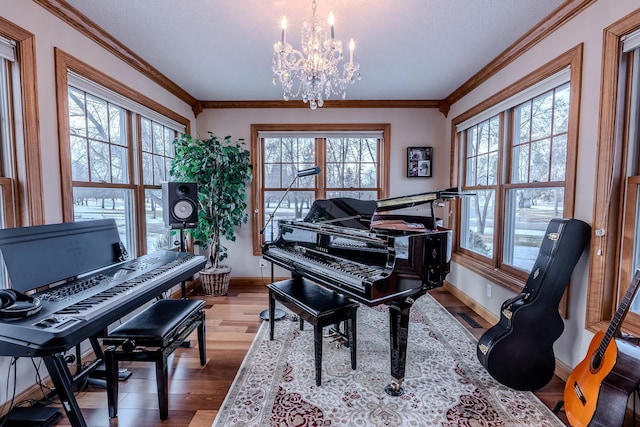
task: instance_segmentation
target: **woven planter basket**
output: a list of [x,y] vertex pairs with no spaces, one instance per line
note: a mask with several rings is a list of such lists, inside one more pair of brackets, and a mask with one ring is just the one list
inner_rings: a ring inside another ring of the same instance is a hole
[[200,275],[202,286],[202,292],[204,295],[221,296],[227,294],[228,290],[231,268],[230,266],[220,266],[217,268],[212,268],[201,271]]

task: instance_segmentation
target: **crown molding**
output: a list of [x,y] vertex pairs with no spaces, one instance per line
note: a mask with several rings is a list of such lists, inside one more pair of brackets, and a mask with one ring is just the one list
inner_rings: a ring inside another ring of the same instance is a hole
[[[437,100],[325,100],[322,108],[441,108],[441,101]],[[255,100],[251,101],[201,101],[202,108],[214,109],[267,108],[302,108],[309,109],[309,104],[305,103],[301,100],[279,101],[272,101]]]
[[89,38],[108,51],[125,62],[162,87],[195,109],[198,105],[198,101],[183,89],[111,35],[64,0],[32,0],[36,3]]
[[567,0],[537,25],[526,33],[493,60],[464,83],[444,100],[444,103],[451,105],[458,101],[463,97],[479,86],[522,55],[536,44],[572,18],[598,0]]
[[[530,49],[534,45],[598,0],[567,0],[557,8],[539,24],[531,29],[488,64],[443,100],[328,100],[324,102],[324,108],[438,108],[446,117],[450,106],[462,98]],[[308,108],[308,105],[300,101],[199,101],[144,60],[64,0],[32,0],[113,54],[127,63],[171,93],[191,106],[196,118],[203,109],[262,108]]]

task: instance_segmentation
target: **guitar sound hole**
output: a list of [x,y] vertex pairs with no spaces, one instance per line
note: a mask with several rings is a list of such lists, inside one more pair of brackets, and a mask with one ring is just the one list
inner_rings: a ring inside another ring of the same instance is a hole
[[590,367],[592,372],[595,372],[599,370],[601,366],[602,361],[602,357],[597,351],[593,356]]

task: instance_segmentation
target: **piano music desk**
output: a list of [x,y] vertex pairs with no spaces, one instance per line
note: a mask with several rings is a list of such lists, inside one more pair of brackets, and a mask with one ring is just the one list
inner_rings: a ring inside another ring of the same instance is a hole
[[316,385],[321,386],[322,348],[322,332],[324,327],[345,321],[346,333],[350,349],[352,369],[356,369],[356,312],[359,304],[337,293],[303,278],[296,278],[277,282],[266,285],[269,289],[269,308],[270,340],[274,340],[274,329],[275,321],[274,316],[276,300],[300,317],[300,330],[303,330],[304,321],[311,323],[314,328],[314,341]]

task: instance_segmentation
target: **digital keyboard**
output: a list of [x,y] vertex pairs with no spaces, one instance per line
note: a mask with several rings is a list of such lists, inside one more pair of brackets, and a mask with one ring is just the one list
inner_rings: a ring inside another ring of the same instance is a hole
[[[206,258],[188,253],[164,250],[129,260],[120,239],[117,226],[114,220],[89,221],[7,229],[0,229],[0,259],[10,279],[11,291],[22,297],[20,304],[26,305],[33,304],[33,309],[17,310],[12,309],[18,302],[0,308],[0,356],[21,357],[42,357],[72,427],[87,427],[74,395],[74,386],[100,364],[103,356],[98,337],[104,336],[108,326],[179,284],[194,277],[205,266]],[[72,376],[63,353],[88,339],[96,355],[96,361]]]
[[88,276],[80,278],[32,295],[42,301],[42,308],[39,313],[20,319],[0,321],[0,355],[23,356],[31,357],[65,351],[85,339],[99,333],[112,323],[180,282],[188,279],[203,268],[205,263],[204,257],[191,254],[171,251],[160,251],[133,260],[118,264]]

